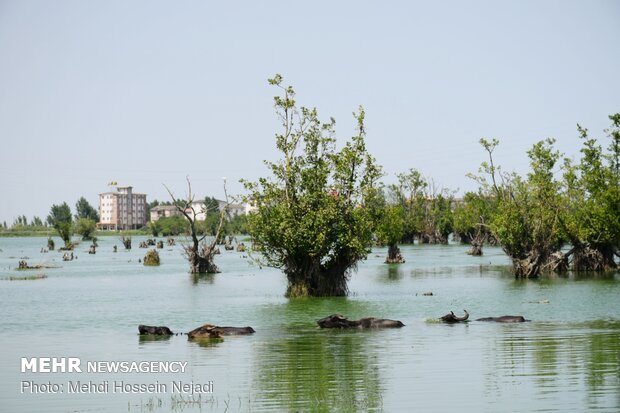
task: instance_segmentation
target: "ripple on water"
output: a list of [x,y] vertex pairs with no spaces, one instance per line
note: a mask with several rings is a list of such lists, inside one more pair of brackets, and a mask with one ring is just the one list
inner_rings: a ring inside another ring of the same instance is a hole
[[[204,277],[190,277],[179,247],[162,251],[162,266],[148,269],[137,262],[146,251],[137,249],[112,253],[112,245],[121,243],[114,237],[101,237],[96,257],[79,252],[79,259],[47,272],[48,278],[31,282],[0,282],[0,302],[4,334],[0,336],[0,382],[4,407],[11,411],[104,411],[144,411],[147,397],[126,396],[106,397],[32,397],[6,393],[25,377],[17,369],[19,357],[40,355],[81,357],[87,360],[187,360],[188,371],[175,379],[215,382],[214,402],[183,406],[183,411],[223,411],[227,406],[242,411],[407,411],[514,412],[620,411],[620,284],[617,277],[549,277],[538,280],[516,281],[505,268],[508,261],[499,248],[487,248],[483,258],[466,256],[466,246],[406,246],[401,249],[407,263],[395,267],[382,264],[386,249],[377,249],[351,278],[349,298],[284,299],[286,281],[280,271],[252,266],[238,254],[225,252],[216,259],[223,273]],[[184,335],[162,340],[146,340],[137,336],[137,324],[168,325],[173,331],[186,332],[205,323],[251,326],[257,331],[253,336],[191,342]],[[319,330],[315,320],[337,312],[352,319],[371,316],[403,320],[406,326],[400,329],[365,331]],[[16,264],[8,256],[37,256],[42,239],[0,240],[0,269]],[[472,321],[476,318],[506,314],[524,315],[533,322],[507,325]],[[472,315],[470,323],[448,325],[436,321],[450,310],[458,314],[466,308]],[[170,395],[163,395],[164,406],[152,411],[171,411]],[[172,377],[147,375],[149,380],[169,381]],[[59,255],[48,253],[46,259],[58,263]]]

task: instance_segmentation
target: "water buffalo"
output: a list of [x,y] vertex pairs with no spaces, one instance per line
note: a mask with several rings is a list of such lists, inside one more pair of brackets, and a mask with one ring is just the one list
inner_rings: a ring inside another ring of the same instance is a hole
[[527,320],[522,316],[503,315],[505,316],[495,317],[490,317],[480,318],[475,321],[488,321],[504,323],[511,323],[526,322],[531,320]]
[[448,314],[445,315],[440,318],[441,321],[448,323],[454,323],[467,321],[469,317],[469,314],[467,310],[463,310],[465,314],[463,317],[459,317],[455,315],[452,311]]
[[139,325],[138,327],[140,336],[141,335],[172,335],[174,334],[168,327],[164,326],[153,326]]
[[359,329],[368,328],[399,328],[405,326],[402,322],[397,320],[383,319],[379,319],[372,317],[364,318],[357,320],[349,320],[340,314],[333,314],[317,321],[317,324],[322,328],[361,328]]
[[251,327],[236,327],[218,326],[210,324],[206,324],[189,332],[188,335],[189,338],[220,338],[225,335],[246,335],[255,333],[255,330]]

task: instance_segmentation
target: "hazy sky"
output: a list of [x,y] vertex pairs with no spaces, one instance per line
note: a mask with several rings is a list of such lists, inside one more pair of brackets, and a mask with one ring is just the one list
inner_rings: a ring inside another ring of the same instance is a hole
[[148,200],[168,200],[163,183],[182,196],[188,174],[198,195],[222,196],[222,177],[227,176],[230,193],[241,193],[240,178],[254,179],[267,174],[262,159],[277,159],[273,137],[279,127],[272,105],[276,91],[266,80],[279,72],[297,91],[299,104],[317,108],[324,119],[335,116],[340,143],[355,133],[352,112],[363,104],[367,114],[367,146],[387,173],[385,181],[394,181],[394,174],[415,167],[439,184],[464,191],[475,187],[464,175],[476,170],[484,155],[477,142],[481,136],[501,139],[496,158],[506,168],[523,172],[527,165],[526,149],[541,138],[556,137],[558,148],[571,157],[578,154],[577,121],[599,138],[610,124],[608,115],[620,111],[620,2],[616,1],[290,1],[166,1],[0,0],[0,220],[11,224],[17,215],[46,217],[52,203],[68,202],[72,209],[81,195],[98,207],[98,193],[108,190],[107,183],[113,180],[148,194]]

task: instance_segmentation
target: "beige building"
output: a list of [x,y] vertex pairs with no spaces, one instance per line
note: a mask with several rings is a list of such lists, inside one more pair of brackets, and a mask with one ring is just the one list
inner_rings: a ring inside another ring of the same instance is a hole
[[150,222],[154,222],[161,218],[176,216],[182,216],[182,213],[175,206],[171,205],[160,205],[150,209]]
[[125,187],[117,187],[115,192],[107,192],[99,195],[100,200],[99,204],[100,222],[97,224],[99,229],[108,230],[120,230],[137,229],[145,226],[147,222],[146,209],[147,205],[146,198],[146,194],[134,193],[131,186]]
[[[217,200],[218,204],[218,211],[220,212],[226,207],[228,211],[228,214],[231,218],[240,215],[245,215],[246,208],[245,205],[237,204],[227,204],[226,201]],[[195,219],[198,221],[204,221],[206,218],[206,207],[204,201],[195,201],[191,203],[191,208],[188,208],[187,212],[191,214],[190,210],[193,208],[195,212]]]

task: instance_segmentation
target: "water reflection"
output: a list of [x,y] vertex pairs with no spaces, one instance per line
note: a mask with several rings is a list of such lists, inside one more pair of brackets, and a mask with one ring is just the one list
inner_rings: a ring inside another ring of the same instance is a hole
[[381,281],[386,281],[390,282],[397,281],[403,278],[404,272],[400,264],[386,264],[380,278]]
[[202,274],[190,274],[191,279],[193,284],[195,285],[200,283],[201,284],[212,284],[214,283],[215,275],[217,274],[204,273],[200,273]]
[[604,390],[620,388],[620,334],[617,330],[612,332],[604,332],[587,335],[588,349],[587,353],[589,356],[586,360],[587,383],[591,394]]
[[216,347],[222,343],[223,341],[224,343],[224,338],[215,338],[201,337],[199,338],[188,338],[188,342],[203,348],[212,348]]
[[254,384],[260,393],[259,410],[282,411],[372,411],[381,410],[383,389],[381,381],[378,348],[383,348],[384,335],[380,331],[336,330],[319,329],[315,321],[332,313],[341,313],[352,319],[376,315],[382,311],[375,303],[343,297],[331,298],[310,298],[292,299],[282,304],[262,307],[258,312],[261,319],[270,320],[270,325],[260,331],[270,337],[259,342],[255,348]]
[[160,343],[169,341],[172,336],[168,335],[163,335],[143,334],[139,334],[138,337],[139,344]]
[[[3,411],[33,411],[62,412],[68,410],[108,412],[141,411],[145,395],[23,395],[16,390],[25,376],[18,369],[20,357],[42,355],[77,356],[87,360],[188,360],[188,376],[178,379],[215,380],[215,404],[182,404],[184,412],[222,411],[230,405],[229,411],[365,411],[370,410],[444,412],[620,412],[620,283],[618,274],[570,274],[523,281],[515,280],[510,264],[500,248],[486,248],[482,258],[469,257],[461,247],[403,246],[404,265],[384,265],[385,250],[363,262],[350,281],[351,294],[348,298],[284,299],[285,277],[280,271],[248,266],[246,260],[231,252],[217,257],[223,274],[188,276],[187,263],[179,249],[162,251],[163,266],[148,269],[137,263],[144,253],[140,249],[111,253],[116,237],[101,237],[99,251],[49,271],[49,278],[41,282],[0,282],[0,299],[5,333],[0,338],[0,385]],[[225,337],[224,341],[212,340],[188,341],[186,336],[135,339],[137,323],[154,318],[184,332],[205,322],[204,318],[232,325],[250,325],[258,331],[250,337]],[[390,331],[328,331],[318,329],[315,320],[339,312],[351,319],[371,316],[400,319],[407,327]],[[533,322],[511,325],[477,322],[447,326],[431,321],[453,309],[460,314],[465,307],[474,319],[485,316],[522,315]],[[41,239],[1,239],[0,268],[14,267],[17,260],[5,258],[39,254]],[[170,394],[164,394],[162,412],[171,410]],[[45,340],[32,340],[32,331],[45,332]],[[157,380],[156,376],[142,375],[140,380]],[[422,297],[423,292],[434,292],[434,297]],[[118,379],[131,380],[131,375],[119,375]],[[84,381],[101,378],[83,375]]]
[[369,337],[372,333],[356,331],[314,330],[301,333],[291,331],[282,339],[269,342],[257,349],[258,354],[255,383],[261,394],[260,404],[265,408],[276,410],[329,412],[336,411],[376,411],[382,408],[382,388],[377,357],[368,347]]
[[[541,405],[540,401],[552,398],[554,402],[554,409],[545,408],[546,411],[572,411],[577,402],[583,403],[582,396],[586,394],[588,408],[604,411],[617,411],[620,407],[617,391],[620,386],[620,332],[616,322],[595,322],[561,326],[545,324],[533,324],[531,329],[521,329],[507,330],[499,343],[499,350],[493,363],[497,372],[486,376],[488,388],[510,384],[514,386],[523,384],[523,378],[531,378],[534,385],[532,389],[532,401]],[[539,411],[535,407],[530,411]]]

